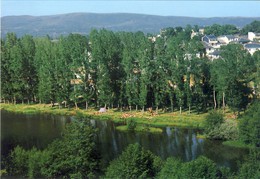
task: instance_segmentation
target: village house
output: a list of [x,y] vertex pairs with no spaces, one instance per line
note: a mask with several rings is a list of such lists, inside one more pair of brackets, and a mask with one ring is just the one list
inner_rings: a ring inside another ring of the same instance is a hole
[[247,37],[241,36],[243,37],[239,37],[237,42],[240,44],[245,44],[250,42],[250,41]]
[[216,35],[206,35],[202,37],[202,41],[205,42],[210,45],[214,47],[215,46],[218,44],[218,41],[216,37],[214,36]]
[[249,44],[245,44],[244,47],[252,56],[256,51],[260,50],[260,44],[258,43],[247,43]]
[[202,29],[199,29],[199,34],[204,35],[205,28],[204,30],[204,28],[200,28]]
[[205,55],[211,59],[212,59],[212,60],[217,58],[220,56],[216,53],[218,52],[215,53],[216,50],[217,52],[219,50],[222,44],[220,43],[219,42],[217,38],[216,39],[215,35],[206,35],[202,37],[202,43],[204,47],[205,51]]
[[258,41],[259,43],[260,39],[260,33],[248,32],[248,39],[251,41]]
[[205,54],[207,55],[213,52],[214,52],[215,49],[213,48],[214,47],[209,44],[205,42],[202,42],[203,45],[205,50]]
[[221,51],[220,50],[216,50],[208,54],[208,58],[211,60],[214,60],[219,58],[220,56]]
[[231,42],[237,42],[238,41],[238,37],[236,37],[233,35],[225,35],[217,37],[217,39],[220,43],[225,44],[229,44]]

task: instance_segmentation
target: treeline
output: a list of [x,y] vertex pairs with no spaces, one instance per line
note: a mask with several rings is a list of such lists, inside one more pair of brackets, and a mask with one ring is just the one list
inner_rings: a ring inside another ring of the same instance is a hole
[[106,30],[92,30],[88,37],[74,34],[54,40],[48,37],[42,38],[34,38],[28,35],[18,39],[14,33],[7,34],[6,38],[1,40],[1,97],[3,102],[22,103],[56,103],[60,106],[86,107],[91,106],[99,107],[103,106],[144,110],[147,107],[159,108],[173,111],[175,107],[181,110],[195,108],[199,113],[210,108],[224,108],[228,105],[234,112],[243,110],[252,99],[259,97],[260,68],[260,54],[259,50],[252,56],[238,44],[227,45],[221,48],[221,58],[213,61],[207,59],[203,46],[199,38],[190,39],[191,28],[181,29],[175,28],[173,33],[166,33],[155,40],[141,32],[114,32]]
[[[26,150],[18,146],[13,150],[8,158],[1,162],[2,172],[4,171],[5,175],[16,177],[43,178],[195,178],[193,179],[202,178],[218,179],[229,178],[260,178],[260,153],[258,148],[253,148],[246,160],[239,164],[239,170],[233,173],[230,168],[217,166],[215,162],[203,156],[199,156],[197,159],[187,162],[182,161],[181,159],[169,157],[165,161],[151,152],[144,149],[138,144],[131,144],[116,158],[112,161],[110,161],[108,166],[104,164],[98,150],[96,136],[98,131],[90,124],[90,120],[82,118],[79,114],[72,122],[66,125],[65,131],[61,139],[56,140],[43,150],[34,149]],[[259,126],[258,118],[259,114],[256,109],[258,108],[260,103],[251,106],[250,113],[245,115],[244,121],[239,130],[242,132],[241,140],[247,143],[252,143],[257,142],[259,146],[259,137],[257,141],[257,135],[259,135],[259,128],[255,130],[248,130],[251,125],[255,123]],[[254,116],[249,126],[242,126],[250,120],[247,119]]]

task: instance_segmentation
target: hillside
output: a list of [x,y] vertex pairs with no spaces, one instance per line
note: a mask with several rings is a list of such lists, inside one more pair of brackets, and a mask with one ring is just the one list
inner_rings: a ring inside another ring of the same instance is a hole
[[202,18],[187,17],[169,16],[162,16],[148,15],[138,14],[116,13],[107,14],[87,13],[72,13],[68,14],[45,16],[9,16],[1,17],[1,34],[3,38],[8,32],[15,32],[19,36],[26,34],[30,34],[34,36],[44,36],[48,34],[53,37],[61,35],[65,35],[71,33],[88,34],[93,28],[97,29],[104,28],[115,31],[142,31],[146,33],[158,33],[161,28],[181,26],[185,27],[187,24],[194,25],[204,26],[211,25],[215,23],[222,25],[225,24],[232,24],[237,26],[242,27],[250,23],[255,20],[260,20],[260,17],[224,17]]

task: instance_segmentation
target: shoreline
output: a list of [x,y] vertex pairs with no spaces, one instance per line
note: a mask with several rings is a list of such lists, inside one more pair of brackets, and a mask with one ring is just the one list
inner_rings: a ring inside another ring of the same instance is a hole
[[111,120],[116,123],[125,123],[128,118],[135,117],[137,124],[146,124],[155,127],[162,127],[171,126],[191,128],[203,129],[204,125],[205,117],[208,113],[198,114],[188,114],[188,112],[184,112],[180,114],[177,112],[164,113],[160,112],[156,115],[152,114],[147,111],[144,112],[132,110],[133,111],[118,111],[115,109],[110,109],[104,113],[99,113],[96,109],[90,108],[87,110],[71,108],[72,109],[66,108],[50,107],[50,105],[44,104],[15,104],[17,105],[11,104],[3,104],[2,102],[0,109],[8,111],[17,113],[30,114],[37,114],[41,113],[45,114],[62,115],[74,116],[78,113],[81,113],[85,117],[89,117],[94,119],[103,120]]
[[[139,111],[119,111],[115,109],[111,109],[104,113],[98,113],[98,111],[93,108],[90,108],[87,110],[71,108],[72,109],[66,108],[51,107],[47,104],[12,104],[6,104],[0,103],[0,110],[5,110],[11,112],[26,114],[49,114],[56,115],[75,116],[78,112],[85,117],[88,117],[97,120],[110,120],[121,125],[118,126],[119,130],[124,131],[126,130],[126,120],[134,118],[137,124],[139,131],[146,132],[150,132],[154,131],[158,134],[158,127],[172,127],[187,128],[204,129],[204,124],[205,118],[208,113],[198,114],[183,112],[181,115],[177,112],[164,113],[160,113],[157,115],[152,115],[147,111],[143,112]],[[239,141],[223,141],[222,144],[232,147],[239,148],[247,148],[249,149],[253,147],[245,144],[244,144]],[[149,127],[153,130],[149,131],[145,131],[139,128],[144,125]],[[198,138],[206,139],[205,134],[198,134],[197,137]],[[227,113],[226,116],[230,116]],[[131,116],[127,117],[124,116]]]

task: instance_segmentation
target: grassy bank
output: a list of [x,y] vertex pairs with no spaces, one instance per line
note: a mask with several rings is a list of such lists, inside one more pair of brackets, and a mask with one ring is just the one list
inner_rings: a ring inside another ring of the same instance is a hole
[[222,144],[227,146],[239,148],[248,148],[246,149],[254,148],[254,146],[253,145],[249,145],[244,143],[241,141],[224,141]]
[[30,105],[20,104],[15,105],[11,104],[1,104],[1,109],[13,112],[29,114],[43,113],[47,114],[62,115],[76,115],[76,113],[81,113],[85,116],[90,117],[95,119],[106,120],[112,120],[117,123],[125,123],[128,116],[135,117],[138,124],[146,124],[150,126],[154,126],[158,127],[169,126],[188,127],[197,128],[203,128],[203,123],[207,114],[208,113],[200,114],[188,114],[188,112],[184,112],[180,115],[179,112],[165,113],[160,113],[155,115],[148,112],[135,111],[129,112],[131,111],[125,111],[121,112],[116,110],[111,109],[104,113],[98,113],[98,110],[91,108],[87,110],[71,108],[63,108],[59,109],[59,107],[52,107],[46,104],[34,104]]
[[[98,110],[91,108],[87,110],[71,108],[63,108],[59,109],[59,107],[52,107],[46,104],[30,104],[32,105],[19,104],[15,105],[11,104],[0,104],[1,110],[19,113],[30,114],[34,114],[41,113],[46,114],[63,115],[67,115],[72,116],[78,113],[84,114],[82,115],[93,119],[104,120],[111,120],[116,123],[126,124],[127,118],[134,117],[136,123],[138,124],[135,130],[145,132],[153,132],[158,133],[162,132],[157,127],[172,126],[194,128],[198,128],[203,129],[204,125],[205,118],[209,113],[198,114],[194,113],[189,114],[188,112],[184,112],[180,115],[179,112],[165,113],[160,113],[156,115],[152,115],[152,114],[148,112],[135,111],[129,112],[131,111],[125,111],[121,112],[116,110],[111,109],[104,113],[98,113]],[[251,148],[251,146],[246,145],[239,141],[226,141],[222,144],[229,146],[243,148]],[[123,131],[127,130],[127,126],[118,126],[117,129]],[[229,118],[232,113],[226,113],[225,118],[233,120],[235,119]],[[207,138],[202,134],[198,134],[196,138],[203,138],[201,139]],[[149,129],[146,127],[143,126],[149,126]]]
[[[139,126],[138,126],[133,130],[139,132],[144,132],[157,133],[161,133],[164,131],[160,128],[152,127],[145,127],[141,125]],[[126,125],[122,125],[124,126],[117,126],[116,129],[122,131],[128,131],[128,129]]]

